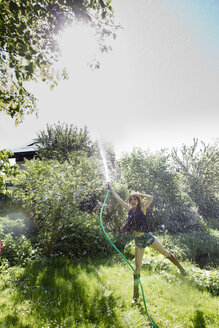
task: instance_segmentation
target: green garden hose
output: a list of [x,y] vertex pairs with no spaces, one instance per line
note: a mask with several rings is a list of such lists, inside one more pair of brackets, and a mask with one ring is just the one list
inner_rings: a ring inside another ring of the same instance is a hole
[[145,298],[143,288],[140,278],[137,273],[133,266],[132,265],[125,257],[117,248],[110,239],[107,234],[104,228],[102,220],[103,210],[107,200],[110,190],[108,189],[106,196],[101,209],[100,218],[100,223],[103,231],[106,237],[110,243],[122,257],[127,263],[129,265],[136,275],[139,281],[142,293],[142,294],[145,310],[149,320],[154,328],[157,328],[151,319],[148,313]]

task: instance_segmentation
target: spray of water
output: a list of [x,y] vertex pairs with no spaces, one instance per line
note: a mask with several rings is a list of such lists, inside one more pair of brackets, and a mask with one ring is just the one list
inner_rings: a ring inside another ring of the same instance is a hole
[[106,182],[109,182],[110,180],[109,170],[108,167],[106,158],[106,154],[104,149],[101,143],[99,141],[98,144],[99,149],[103,164]]

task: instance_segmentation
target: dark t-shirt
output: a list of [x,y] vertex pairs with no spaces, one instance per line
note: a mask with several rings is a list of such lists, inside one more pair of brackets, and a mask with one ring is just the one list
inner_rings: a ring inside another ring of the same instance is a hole
[[121,228],[122,231],[133,232],[134,230],[138,232],[149,232],[149,229],[146,220],[146,214],[143,213],[141,209],[142,208],[139,208],[135,211],[132,209],[129,210],[125,225]]

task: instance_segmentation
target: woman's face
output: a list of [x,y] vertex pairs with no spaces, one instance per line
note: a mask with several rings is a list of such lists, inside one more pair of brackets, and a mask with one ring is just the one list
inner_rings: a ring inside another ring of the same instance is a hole
[[133,209],[136,209],[139,203],[138,197],[134,196],[132,196],[131,198],[130,196],[129,202]]

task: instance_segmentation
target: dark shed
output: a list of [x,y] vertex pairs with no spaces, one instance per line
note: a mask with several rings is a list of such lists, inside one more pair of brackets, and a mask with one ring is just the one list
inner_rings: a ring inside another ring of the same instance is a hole
[[16,159],[16,163],[20,164],[18,163],[24,162],[24,158],[29,159],[37,158],[37,150],[39,149],[35,142],[32,143],[27,145],[19,148],[12,149],[11,152],[14,154],[10,157]]

